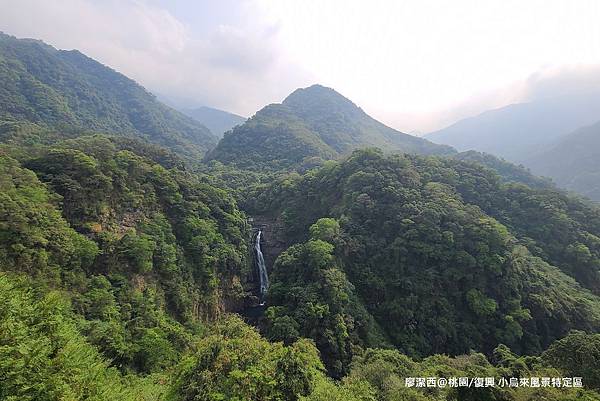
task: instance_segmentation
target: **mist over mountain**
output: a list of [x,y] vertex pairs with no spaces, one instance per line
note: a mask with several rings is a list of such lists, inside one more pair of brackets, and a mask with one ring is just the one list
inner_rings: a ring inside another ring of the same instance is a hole
[[222,138],[224,133],[241,124],[247,120],[247,118],[225,111],[205,106],[191,109],[180,109],[183,113],[196,120],[208,128],[217,138]]
[[600,122],[590,126],[581,128],[569,134],[561,136],[549,146],[524,161],[527,166],[536,174],[551,177],[559,186],[583,195],[595,200],[600,200]]
[[523,162],[528,159],[542,148],[551,144],[559,137],[569,133],[578,128],[592,124],[600,119],[600,91],[573,94],[556,97],[550,97],[540,98],[527,103],[514,104],[494,110],[487,111],[477,116],[461,120],[446,128],[428,134],[424,137],[436,143],[443,143],[454,147],[460,151],[469,150],[475,150],[490,153],[504,158],[513,162]]
[[216,138],[206,127],[189,117],[157,101],[155,97],[134,81],[75,50],[71,51],[58,50],[38,40],[18,39],[0,32],[0,118],[25,121],[52,127],[61,126],[71,126],[88,130],[109,132],[121,135],[140,136],[149,141],[173,148],[188,156],[199,157],[216,144]]
[[367,147],[379,147],[385,150],[420,154],[441,155],[455,153],[450,146],[437,145],[423,139],[399,132],[373,119],[352,102],[332,89],[317,85],[296,90],[280,104],[271,104],[259,111],[245,123],[226,134],[215,149],[208,155],[208,159],[213,159],[243,167],[268,165],[272,168],[285,168],[305,164],[310,165],[319,161],[332,159],[349,153],[355,149]]
[[600,91],[598,82],[600,74],[596,68],[570,70],[545,79],[531,79],[527,84],[527,91],[531,92],[532,100],[527,103],[514,104],[485,112],[477,116],[461,120],[448,127],[424,136],[436,142],[450,144],[461,150],[468,150],[472,149],[488,153],[522,165],[534,174],[550,178],[561,188],[572,191],[595,200],[599,200],[600,170],[596,161],[599,150]]

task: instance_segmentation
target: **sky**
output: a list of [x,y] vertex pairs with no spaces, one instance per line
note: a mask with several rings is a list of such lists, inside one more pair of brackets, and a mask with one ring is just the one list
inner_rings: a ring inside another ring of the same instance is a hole
[[184,107],[207,105],[249,117],[268,103],[281,102],[294,89],[318,83],[333,88],[353,101],[374,117],[401,131],[419,134],[441,128],[461,118],[516,102],[531,101],[538,97],[600,88],[600,0],[588,0],[236,0],[0,0],[0,31],[20,37],[38,38],[60,49],[76,49],[132,78],[150,90]]

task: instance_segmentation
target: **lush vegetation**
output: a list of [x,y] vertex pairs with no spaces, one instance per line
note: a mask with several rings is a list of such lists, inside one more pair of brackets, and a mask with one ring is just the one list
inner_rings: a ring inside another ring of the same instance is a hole
[[[598,163],[600,156],[599,132],[600,128],[600,110],[597,106],[600,100],[600,94],[593,90],[571,95],[558,94],[552,89],[545,98],[526,103],[514,104],[497,109],[487,111],[477,116],[464,119],[450,126],[427,135],[426,138],[438,143],[450,145],[461,151],[473,149],[489,153],[526,166],[537,175],[548,177],[560,187],[596,201],[600,200],[600,169]],[[500,167],[515,178],[523,175],[516,166],[501,166],[488,155],[477,155],[476,151],[463,152],[467,158]]]
[[518,166],[492,155],[471,150],[471,151],[460,152],[453,156],[455,159],[467,162],[472,162],[489,168],[501,177],[502,181],[507,183],[511,182],[524,184],[532,188],[543,189],[553,188],[553,184],[550,179],[536,176],[531,173],[529,169],[521,165]]
[[[270,106],[227,135],[207,163],[195,163],[192,157],[206,148],[185,120],[159,105],[131,81],[78,53],[58,51],[39,42],[18,40],[4,35],[0,37],[0,73],[6,85],[0,89],[0,371],[0,400],[220,400],[305,401],[600,400],[600,210],[594,205],[561,192],[522,169],[487,155],[468,153],[446,157],[403,154],[387,155],[376,149],[358,150],[339,162],[330,160],[368,144],[426,154],[447,154],[450,150],[399,133],[379,124],[334,91],[317,86],[295,92],[281,105]],[[273,226],[265,230],[264,248],[276,240],[284,247],[271,267],[266,309],[255,305],[250,216]],[[414,378],[492,377],[496,380],[582,377],[583,387],[420,387],[406,385]]]
[[58,291],[43,292],[31,286],[26,278],[0,273],[0,345],[0,399],[5,400],[41,401],[46,400],[155,400],[164,395],[164,378],[160,375],[150,375],[144,378],[133,375],[124,375],[115,368],[109,366],[109,361],[98,352],[81,333],[78,327],[78,321],[64,295]]
[[[74,310],[85,318],[80,329],[117,367],[142,372],[158,371],[176,362],[179,354],[191,342],[191,335],[199,331],[198,323],[218,316],[229,305],[240,301],[245,295],[240,281],[247,264],[244,231],[244,219],[232,200],[221,191],[176,168],[167,168],[121,147],[103,136],[92,136],[64,142],[23,162],[31,170],[23,168],[17,161],[7,156],[1,158],[2,220],[0,264],[3,270],[29,274],[49,287],[68,290]],[[47,184],[41,183],[32,170]]]
[[[267,334],[278,339],[292,339],[298,335],[309,336],[315,340],[331,373],[335,375],[346,373],[352,348],[389,343],[411,356],[420,357],[436,353],[461,354],[473,349],[489,354],[501,342],[521,353],[539,353],[553,341],[573,328],[596,331],[600,328],[600,299],[598,294],[598,209],[553,190],[535,190],[520,184],[503,184],[501,178],[490,170],[469,162],[412,156],[385,156],[374,150],[356,152],[343,163],[330,162],[324,167],[301,176],[292,175],[275,183],[270,190],[255,198],[256,212],[280,213],[291,247],[279,257],[273,268],[274,283],[270,291]],[[314,327],[326,327],[327,339],[321,339],[323,333]]]
[[350,153],[354,149],[370,146],[376,146],[392,151],[400,151],[423,154],[451,154],[455,151],[448,146],[436,145],[423,139],[399,132],[388,127],[373,119],[353,103],[333,90],[319,85],[315,85],[308,88],[297,90],[286,98],[282,104],[272,104],[262,109],[244,124],[235,128],[224,136],[215,149],[208,155],[208,159],[213,159],[245,169],[265,171],[292,169],[306,170],[321,164],[325,161]]
[[317,378],[323,379],[323,368],[317,350],[309,340],[300,340],[289,346],[284,346],[280,343],[271,343],[262,338],[257,332],[237,318],[229,318],[220,323],[214,328],[212,333],[204,338],[194,346],[194,354],[183,361],[177,374],[177,378],[169,398],[176,400],[228,400],[232,399],[249,400],[296,400],[301,396],[310,394]]
[[188,117],[158,102],[155,97],[132,80],[76,51],[57,50],[40,41],[19,39],[0,33],[0,80],[3,84],[0,88],[0,121],[26,121],[52,127],[64,127],[73,126],[90,130],[133,136],[141,136],[152,142],[167,146],[187,156],[198,157],[216,144],[216,137],[205,127]]
[[[452,358],[444,355],[435,355],[416,361],[394,350],[369,349],[355,359],[346,381],[352,382],[367,381],[375,392],[373,399],[389,401],[409,400],[413,401],[471,400],[475,401],[508,400],[530,401],[539,400],[598,400],[598,393],[580,388],[554,388],[542,385],[543,378],[552,383],[552,378],[561,378],[564,371],[559,371],[547,362],[545,353],[542,357],[519,357],[503,344],[495,349],[489,358],[479,353],[472,353]],[[495,386],[474,388],[462,387],[419,387],[407,385],[406,378],[428,378],[428,377],[449,379],[462,377],[477,378],[494,378]],[[539,379],[538,387],[534,386],[509,387],[508,383],[511,378],[524,379]],[[598,388],[590,383],[586,383],[586,388]],[[560,348],[560,343],[552,346]]]

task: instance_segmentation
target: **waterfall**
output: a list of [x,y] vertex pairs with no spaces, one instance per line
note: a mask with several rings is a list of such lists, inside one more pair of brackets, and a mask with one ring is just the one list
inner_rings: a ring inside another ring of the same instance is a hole
[[265,301],[264,299],[269,285],[267,271],[260,243],[261,242],[262,230],[259,229],[256,237],[254,246],[256,254],[256,261],[258,266],[260,285],[260,305],[264,305]]

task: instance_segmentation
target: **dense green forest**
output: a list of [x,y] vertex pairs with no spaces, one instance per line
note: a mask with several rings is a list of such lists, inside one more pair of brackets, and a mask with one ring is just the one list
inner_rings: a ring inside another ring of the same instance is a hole
[[214,150],[207,155],[209,160],[216,160],[242,168],[253,170],[272,170],[297,169],[306,170],[333,158],[348,154],[354,149],[375,146],[390,150],[424,154],[442,155],[456,153],[453,149],[447,146],[434,144],[426,140],[402,133],[388,127],[372,118],[356,105],[332,89],[317,85],[308,88],[299,89],[291,94],[280,104],[271,104],[256,113],[249,121],[227,133]]
[[131,136],[140,136],[152,142],[169,147],[189,157],[198,157],[216,144],[216,137],[204,126],[192,119],[158,102],[154,96],[132,80],[75,50],[71,51],[58,50],[38,40],[19,40],[0,32],[0,122],[26,121],[52,127],[75,126],[86,130]]
[[555,188],[553,182],[548,178],[536,176],[527,168],[522,165],[516,165],[487,153],[483,153],[472,150],[458,153],[452,156],[455,159],[467,162],[472,162],[487,167],[500,176],[503,182],[507,183],[511,182],[524,184],[532,188],[543,189]]
[[[156,102],[138,85],[129,93],[146,106],[121,108],[122,92],[113,92],[115,78],[128,88],[133,82],[78,53],[58,51],[36,41],[0,36],[0,62],[6,83],[0,110],[0,400],[206,400],[475,401],[600,400],[600,209],[594,203],[565,194],[523,168],[481,153],[460,153],[386,128],[332,90],[317,86],[293,93],[282,105],[269,106],[232,132],[203,160],[200,156],[211,144],[197,141],[182,117]],[[274,256],[267,266],[270,284],[264,306],[258,305],[255,241],[257,229],[264,230],[263,251]],[[418,379],[494,378],[495,385],[418,385]],[[160,109],[169,115],[168,121],[152,119]],[[521,386],[500,385],[513,379]],[[105,115],[107,105],[118,107]]]
[[[453,160],[403,155],[385,156],[375,150],[358,151],[341,163],[331,162],[324,167],[301,176],[284,178],[256,197],[256,213],[277,213],[283,221],[286,239],[292,246],[279,257],[273,269],[274,280],[267,315],[270,327],[268,333],[275,339],[287,341],[299,336],[310,336],[319,344],[332,374],[343,375],[348,365],[344,361],[354,346],[383,346],[391,344],[411,356],[421,357],[435,353],[461,354],[473,349],[490,353],[500,342],[521,353],[539,353],[554,340],[572,329],[598,331],[600,322],[599,274],[598,209],[552,190],[535,190],[520,184],[502,184],[499,176],[477,165]],[[322,327],[329,327],[333,338],[321,339]]]

